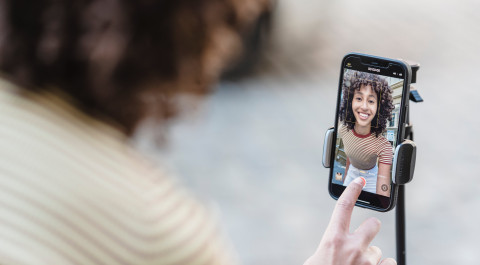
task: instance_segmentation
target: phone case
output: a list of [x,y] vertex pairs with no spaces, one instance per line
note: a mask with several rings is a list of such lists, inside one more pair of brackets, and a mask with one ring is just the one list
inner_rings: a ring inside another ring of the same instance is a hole
[[[332,141],[330,150],[323,150],[330,153],[328,158],[323,161],[325,166],[326,161],[330,163],[329,188],[329,192],[333,199],[337,199],[341,193],[337,191],[333,191],[334,184],[332,183],[332,179],[338,179],[339,176],[335,175],[333,164],[335,157],[335,153],[337,149],[334,142],[337,139],[339,118],[340,102],[342,90],[343,74],[345,70],[346,61],[352,58],[360,58],[362,65],[367,65],[368,71],[375,71],[380,69],[389,68],[393,65],[401,67],[405,76],[402,76],[404,82],[402,88],[401,102],[399,112],[396,142],[398,146],[405,138],[405,125],[408,113],[409,97],[411,77],[411,68],[409,64],[402,60],[391,59],[358,53],[349,53],[343,57],[340,72],[339,85],[339,89],[337,97],[337,105],[333,133],[331,133]],[[378,204],[372,205],[373,203],[362,200],[357,201],[356,205],[361,207],[383,212],[389,211],[395,207],[397,200],[398,190],[398,186],[392,182],[389,202],[388,206],[383,207],[379,207]],[[382,199],[379,195],[374,195],[371,193],[362,192],[364,198],[369,197],[374,201],[375,196]],[[382,76],[382,74],[374,72],[370,74]],[[351,70],[362,72],[357,68],[353,69]],[[372,64],[377,62],[377,67]],[[372,66],[368,68],[371,62]],[[347,175],[347,171],[343,174]]]

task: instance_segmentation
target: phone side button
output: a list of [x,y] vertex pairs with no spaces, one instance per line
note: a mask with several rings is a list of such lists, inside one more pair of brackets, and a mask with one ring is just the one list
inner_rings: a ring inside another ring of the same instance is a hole
[[401,138],[402,140],[410,134],[411,128],[410,128],[407,120],[408,114],[409,108],[408,110],[408,105],[405,105],[404,107],[402,117],[403,115],[403,119],[402,119],[404,123],[403,124],[402,136]]

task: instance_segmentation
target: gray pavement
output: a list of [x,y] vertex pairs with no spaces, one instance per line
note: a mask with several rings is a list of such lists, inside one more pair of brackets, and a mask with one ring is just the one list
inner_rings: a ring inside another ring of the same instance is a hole
[[[243,263],[249,265],[282,264],[301,264],[316,248],[335,202],[327,193],[327,170],[321,166],[324,131],[333,124],[336,92],[341,58],[346,52],[355,51],[389,57],[415,60],[421,63],[417,87],[426,102],[411,106],[411,119],[414,124],[418,149],[417,164],[414,181],[407,186],[407,264],[480,264],[480,213],[480,161],[479,150],[480,118],[476,113],[480,96],[480,54],[478,50],[480,38],[480,2],[474,1],[330,1],[316,2],[303,0],[280,2],[273,44],[266,54],[264,66],[256,76],[237,82],[221,82],[212,95],[203,99],[194,112],[180,117],[170,128],[167,145],[153,155],[174,170],[183,182],[202,200],[218,208],[220,218]],[[373,243],[381,247],[385,256],[395,256],[394,213],[377,213],[359,208],[355,210],[352,222],[353,229],[369,216],[375,216],[383,222],[382,230]]]

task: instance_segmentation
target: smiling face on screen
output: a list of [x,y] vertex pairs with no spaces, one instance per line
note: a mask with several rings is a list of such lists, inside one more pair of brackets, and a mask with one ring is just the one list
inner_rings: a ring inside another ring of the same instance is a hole
[[376,114],[377,110],[377,103],[378,99],[376,94],[370,85],[362,85],[359,90],[355,91],[352,103],[352,109],[356,120],[355,124],[355,128],[364,131],[368,130],[370,133],[370,128],[372,121]]

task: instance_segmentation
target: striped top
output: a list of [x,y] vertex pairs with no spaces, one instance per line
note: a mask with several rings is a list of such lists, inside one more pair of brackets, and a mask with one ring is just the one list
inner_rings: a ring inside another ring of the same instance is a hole
[[180,265],[233,264],[232,253],[226,246],[206,210],[162,171],[136,152],[130,145],[126,136],[112,127],[88,116],[79,111],[61,97],[50,93],[39,94],[22,91],[7,81],[0,79],[0,264],[80,264],[84,265],[121,264],[148,265]]
[[363,135],[357,134],[353,129],[349,130],[345,125],[340,125],[339,131],[339,135],[342,139],[346,156],[348,157],[351,164],[356,168],[366,170],[373,168],[377,163],[377,158],[379,163],[391,165],[393,161],[393,149],[391,144],[384,136],[380,135],[376,137],[371,133],[367,135]]

